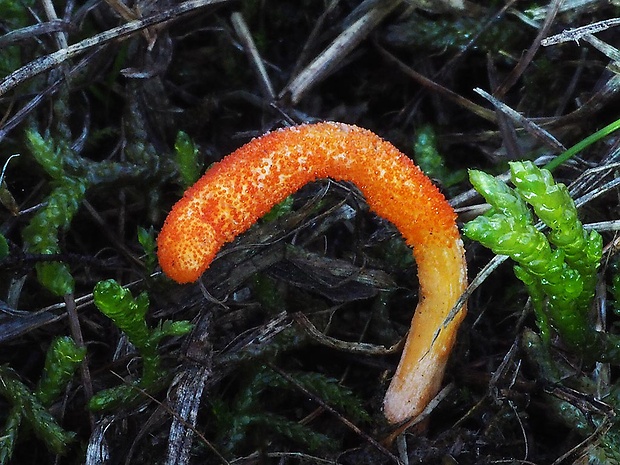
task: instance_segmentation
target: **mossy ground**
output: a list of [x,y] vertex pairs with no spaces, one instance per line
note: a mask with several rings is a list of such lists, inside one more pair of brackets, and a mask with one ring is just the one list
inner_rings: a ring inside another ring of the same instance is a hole
[[[211,164],[255,136],[284,124],[320,120],[337,120],[370,128],[409,155],[442,155],[442,169],[432,158],[435,180],[466,222],[479,198],[462,196],[471,189],[461,170],[474,168],[497,174],[506,172],[508,160],[556,156],[560,150],[544,131],[568,148],[620,116],[617,101],[620,79],[617,65],[586,40],[533,49],[547,10],[532,2],[516,2],[505,12],[497,1],[468,3],[458,12],[449,1],[433,10],[413,7],[418,2],[333,2],[268,0],[225,2],[199,9],[142,33],[97,45],[9,88],[0,98],[0,161],[15,153],[0,191],[0,231],[8,239],[8,254],[1,262],[0,363],[10,366],[26,386],[36,388],[48,348],[54,337],[80,333],[88,350],[88,365],[49,410],[75,439],[58,463],[165,463],[166,454],[182,463],[393,463],[400,453],[412,463],[438,464],[533,463],[616,463],[620,439],[617,367],[584,365],[581,356],[557,345],[549,352],[541,346],[525,290],[506,263],[488,276],[474,294],[444,383],[451,388],[426,421],[396,444],[380,446],[391,430],[381,418],[381,400],[399,357],[377,349],[395,345],[407,330],[416,299],[415,264],[393,226],[371,215],[354,186],[326,181],[307,186],[290,203],[229,246],[202,279],[204,286],[178,286],[155,273],[147,230],[159,228],[193,169]],[[91,303],[95,283],[112,278],[150,295],[149,326],[164,320],[192,320],[196,330],[189,336],[164,340],[160,350],[171,388],[152,393],[140,404],[98,415],[86,412],[88,395],[139,377],[141,361],[116,328]],[[124,20],[110,3],[50,3],[62,21],[51,19],[39,3],[0,0],[1,37],[0,72],[5,75],[59,49],[137,19],[176,7],[168,2],[131,4]],[[594,191],[616,177],[619,138],[613,134],[555,171],[556,179],[572,185],[575,198]],[[339,35],[378,8],[392,9],[347,55],[338,49],[329,65],[331,71],[291,98],[291,81]],[[543,36],[620,15],[615,6],[598,2],[577,11],[564,3]],[[78,179],[85,188],[75,212],[48,212],[51,228],[27,227],[50,204],[58,188]],[[55,463],[54,457],[28,427],[22,427],[11,463]],[[618,192],[612,189],[580,208],[584,224],[618,218]],[[276,96],[270,96],[230,19],[234,11],[242,13]],[[169,438],[176,404],[192,405],[198,435],[187,449],[181,437]],[[597,294],[597,309],[606,303],[605,283],[611,283],[617,247],[614,231],[603,231],[605,250]],[[473,91],[476,86],[487,91],[540,127],[537,133],[494,108]],[[472,278],[493,256],[488,250],[468,241],[467,255]],[[200,157],[179,168],[174,147],[182,130]],[[43,161],[28,137],[34,130],[47,142],[48,158]],[[57,279],[51,293],[36,276],[40,267]],[[4,425],[10,403],[1,398],[0,425]],[[614,46],[615,28],[596,35]],[[605,330],[616,331],[617,319],[610,309]],[[309,323],[333,340],[311,336]],[[33,244],[52,244],[50,251],[37,249]],[[56,272],[45,264],[63,262]],[[342,418],[357,424],[356,432]]]

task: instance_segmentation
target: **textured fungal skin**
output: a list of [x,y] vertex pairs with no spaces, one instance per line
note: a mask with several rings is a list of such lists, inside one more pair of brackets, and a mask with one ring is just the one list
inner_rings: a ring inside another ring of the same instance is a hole
[[463,247],[455,221],[456,215],[440,192],[412,161],[390,144],[368,130],[340,123],[325,122],[298,126],[275,131],[253,140],[211,167],[172,209],[158,238],[158,256],[164,273],[179,283],[195,282],[207,268],[222,246],[247,229],[276,204],[309,182],[324,178],[351,181],[362,191],[371,209],[394,224],[411,247],[418,267],[420,297],[402,357],[385,399],[384,412],[389,422],[398,423],[419,414],[439,389],[448,356],[455,339],[457,327],[465,315],[464,306],[444,328],[444,321],[466,286],[466,271]]

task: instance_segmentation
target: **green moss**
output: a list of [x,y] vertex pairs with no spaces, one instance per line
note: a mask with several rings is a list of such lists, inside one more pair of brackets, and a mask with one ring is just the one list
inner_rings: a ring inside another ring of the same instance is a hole
[[[45,205],[36,213],[21,233],[27,250],[31,253],[47,255],[61,253],[59,242],[59,235],[67,230],[84,197],[86,190],[86,184],[82,180],[67,177],[55,183],[55,187],[48,197]],[[50,291],[59,296],[74,292],[74,280],[67,265],[59,262],[40,262],[36,264],[37,276],[40,283]]]
[[45,367],[36,392],[32,392],[20,379],[16,372],[7,367],[0,367],[0,395],[9,401],[11,408],[6,417],[5,423],[0,434],[0,464],[9,463],[18,440],[22,425],[27,424],[29,429],[24,429],[23,434],[27,435],[30,430],[45,443],[50,451],[57,454],[65,454],[68,445],[74,438],[74,433],[66,431],[61,427],[47,409],[65,390],[85,356],[85,349],[79,348],[70,337],[58,337],[52,343],[47,351]]
[[199,152],[198,148],[186,133],[182,131],[178,131],[175,143],[175,157],[177,166],[181,179],[181,183],[184,188],[186,188],[194,184],[199,178],[203,166],[199,156]]
[[144,251],[144,262],[148,273],[153,273],[158,263],[156,252],[156,236],[154,228],[151,226],[148,230],[142,227],[138,227],[138,230],[137,234],[138,240]]
[[73,377],[77,369],[84,359],[86,355],[86,348],[77,346],[73,339],[67,336],[55,338],[47,352],[44,370],[37,389],[36,394],[43,404],[49,406],[57,398],[61,395],[63,390]]
[[146,293],[142,293],[134,298],[129,290],[121,286],[113,280],[106,280],[98,283],[95,287],[93,294],[95,304],[100,311],[114,322],[116,326],[124,332],[131,344],[135,346],[142,357],[142,377],[133,384],[119,386],[101,391],[92,398],[88,407],[95,412],[120,407],[127,407],[142,397],[142,390],[156,390],[162,388],[168,378],[161,366],[160,356],[158,352],[158,344],[164,337],[185,335],[191,330],[192,326],[188,321],[164,322],[154,328],[148,327],[145,317],[149,307],[149,300]]
[[[470,171],[470,179],[476,190],[482,194],[492,207],[490,211],[465,225],[464,235],[490,248],[496,253],[510,256],[518,265],[515,269],[516,276],[523,281],[532,299],[544,340],[549,342],[551,330],[555,332],[570,346],[595,359],[603,356],[608,347],[594,327],[589,315],[589,306],[594,294],[596,275],[602,254],[602,237],[594,231],[586,232],[578,218],[576,208],[565,186],[554,181],[549,171],[537,167],[530,162],[515,162],[510,164],[512,181],[516,186],[514,190],[495,178],[479,171]],[[534,220],[527,204],[532,207],[537,216],[552,230],[547,237],[535,227]]]

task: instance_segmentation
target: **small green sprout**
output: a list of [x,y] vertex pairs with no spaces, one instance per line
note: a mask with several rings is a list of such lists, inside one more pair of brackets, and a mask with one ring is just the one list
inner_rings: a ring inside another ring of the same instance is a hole
[[57,144],[50,138],[43,137],[39,132],[33,129],[26,130],[26,141],[30,152],[38,163],[52,179],[59,180],[63,178],[65,173],[63,158],[63,153],[68,150],[64,143]]
[[594,143],[602,139],[608,135],[620,129],[620,119],[617,119],[608,125],[597,131],[579,142],[561,154],[560,154],[545,166],[544,168],[552,171],[575,155]]
[[446,167],[444,158],[439,152],[436,132],[431,125],[425,125],[417,129],[414,145],[414,150],[415,160],[418,165],[427,176],[438,180],[447,188],[459,183],[466,178],[466,170],[453,170]]
[[145,256],[144,261],[146,268],[149,273],[152,273],[155,269],[157,265],[156,246],[155,232],[153,227],[151,226],[148,230],[142,227],[138,227],[137,237],[139,242],[144,250]]
[[[67,230],[84,197],[86,190],[86,185],[81,179],[66,177],[62,180],[57,182],[55,187],[48,197],[46,205],[36,213],[27,226],[23,230],[22,234],[27,250],[32,253],[43,254],[57,254],[61,252],[59,244],[59,234],[63,231]],[[41,284],[56,295],[60,296],[74,292],[74,280],[66,264],[59,262],[41,262],[36,265],[37,275]]]
[[[614,338],[595,331],[590,314],[590,306],[596,283],[596,275],[602,255],[602,239],[598,232],[586,232],[577,216],[576,207],[564,184],[556,184],[548,170],[540,169],[530,162],[515,162],[510,164],[511,176],[515,189],[485,173],[475,170],[470,172],[470,179],[476,190],[482,194],[491,206],[490,211],[465,225],[464,230],[465,235],[491,249],[496,253],[510,256],[516,263],[515,274],[526,286],[531,298],[543,339],[548,343],[552,331],[556,333],[570,346],[596,358],[611,356],[610,351],[616,353]],[[546,235],[537,229],[528,204],[551,232]]]
[[294,196],[288,196],[282,201],[272,207],[270,211],[265,214],[262,218],[263,221],[269,222],[274,221],[284,215],[293,211],[294,200]]
[[192,326],[188,321],[166,321],[155,328],[148,328],[145,318],[149,305],[149,300],[147,294],[143,292],[138,297],[134,298],[129,290],[124,288],[113,280],[106,280],[98,283],[94,290],[94,303],[101,312],[108,317],[124,332],[131,344],[135,346],[142,357],[143,365],[141,378],[133,384],[119,386],[99,392],[91,400],[89,406],[92,411],[99,411],[130,404],[141,398],[141,390],[151,391],[161,388],[166,378],[166,373],[161,367],[161,361],[157,348],[159,343],[164,337],[185,335],[191,330]]
[[202,164],[199,158],[199,150],[189,136],[184,131],[179,131],[175,143],[175,149],[176,161],[183,187],[186,188],[194,184],[200,176]]
[[43,374],[39,382],[36,394],[43,404],[47,406],[52,404],[54,400],[58,398],[67,385],[73,377],[76,371],[86,356],[86,348],[77,346],[73,339],[67,336],[55,338],[47,352]]

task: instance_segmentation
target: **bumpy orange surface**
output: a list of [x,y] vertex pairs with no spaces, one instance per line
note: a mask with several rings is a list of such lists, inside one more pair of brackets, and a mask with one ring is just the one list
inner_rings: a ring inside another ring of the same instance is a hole
[[170,213],[158,238],[158,254],[162,269],[170,277],[180,283],[195,282],[209,265],[222,246],[247,229],[276,204],[309,182],[323,178],[351,181],[361,190],[372,210],[394,223],[412,249],[418,266],[420,298],[402,357],[385,399],[384,412],[390,422],[400,422],[418,414],[439,389],[449,352],[454,342],[457,328],[465,313],[464,307],[446,326],[444,321],[466,285],[466,272],[463,248],[455,221],[455,213],[438,190],[413,162],[390,144],[369,131],[355,126],[328,122],[293,127],[275,131],[253,140],[210,168],[202,178],[186,192]]

